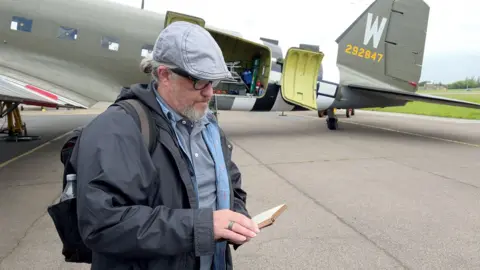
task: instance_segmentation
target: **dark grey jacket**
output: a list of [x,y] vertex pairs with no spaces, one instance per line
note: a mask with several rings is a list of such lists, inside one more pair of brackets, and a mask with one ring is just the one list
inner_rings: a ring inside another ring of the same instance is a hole
[[[140,131],[133,119],[119,107],[111,107],[97,117],[84,129],[79,141],[77,177],[79,230],[84,242],[93,252],[92,269],[199,269],[199,256],[213,254],[215,250],[213,230],[213,213],[211,209],[199,209],[186,162],[187,158],[178,146],[172,129],[155,98],[152,84],[135,85],[130,88],[124,88],[118,98],[136,97],[152,108],[158,131],[157,145],[151,159],[147,148],[143,144]],[[246,193],[241,187],[241,174],[231,157],[233,148],[222,132],[222,146],[225,159],[228,165],[231,190],[231,210],[242,213],[250,217],[246,209]],[[232,269],[231,250],[226,247],[227,269]]]

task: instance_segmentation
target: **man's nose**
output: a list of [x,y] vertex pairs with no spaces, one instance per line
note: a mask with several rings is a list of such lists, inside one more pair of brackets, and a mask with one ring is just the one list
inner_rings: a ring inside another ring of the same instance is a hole
[[214,92],[213,91],[213,87],[211,83],[207,85],[201,92],[201,94],[205,97],[210,98],[212,97]]

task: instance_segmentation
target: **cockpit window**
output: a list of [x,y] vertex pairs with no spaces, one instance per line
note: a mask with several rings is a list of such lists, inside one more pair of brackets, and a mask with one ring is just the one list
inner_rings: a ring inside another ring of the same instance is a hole
[[30,32],[32,31],[32,28],[33,20],[22,17],[14,16],[12,17],[11,26],[11,30],[17,31]]

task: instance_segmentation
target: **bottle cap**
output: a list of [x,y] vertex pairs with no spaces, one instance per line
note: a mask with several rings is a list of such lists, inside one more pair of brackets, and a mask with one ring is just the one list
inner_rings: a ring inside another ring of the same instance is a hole
[[76,180],[76,174],[68,174],[66,177],[67,181],[71,181]]

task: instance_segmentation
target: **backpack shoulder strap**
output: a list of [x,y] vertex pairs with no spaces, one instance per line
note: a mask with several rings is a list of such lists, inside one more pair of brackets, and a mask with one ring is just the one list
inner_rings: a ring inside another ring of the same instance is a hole
[[136,99],[128,99],[115,103],[120,106],[129,114],[133,117],[135,121],[139,126],[146,146],[151,155],[155,149],[156,143],[156,128],[153,119],[151,115],[151,111],[140,101]]

